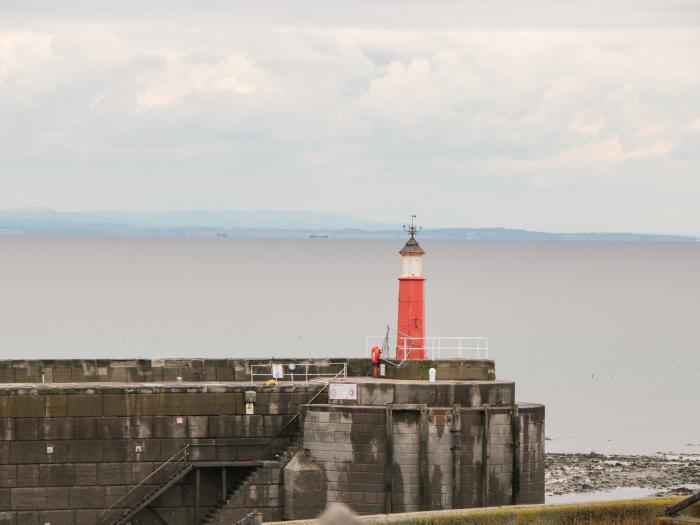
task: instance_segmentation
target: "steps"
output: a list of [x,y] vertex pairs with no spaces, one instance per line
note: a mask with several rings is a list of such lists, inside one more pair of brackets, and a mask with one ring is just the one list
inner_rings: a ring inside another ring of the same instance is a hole
[[246,486],[257,469],[255,468],[250,470],[232,487],[228,490],[226,500],[219,503],[208,511],[200,520],[200,525],[203,525],[215,523],[217,515],[228,505],[229,505],[236,495]]
[[[259,466],[251,469],[228,491],[226,501],[220,503],[210,509],[199,521],[199,525],[209,525],[216,524],[218,519],[222,513],[229,512],[234,512],[240,508],[241,502],[245,495],[245,491],[248,490],[257,473],[263,468]],[[286,440],[284,446],[273,455],[274,461],[279,462],[281,471],[299,448],[301,442],[299,437],[295,437]],[[244,509],[249,512],[257,509]]]
[[150,491],[146,492],[142,495],[138,495],[134,492],[134,497],[127,508],[118,508],[111,512],[100,517],[98,523],[101,525],[121,525],[125,524],[134,516],[146,507],[166,491],[190,472],[193,467],[191,463],[186,463],[183,467],[154,489]]

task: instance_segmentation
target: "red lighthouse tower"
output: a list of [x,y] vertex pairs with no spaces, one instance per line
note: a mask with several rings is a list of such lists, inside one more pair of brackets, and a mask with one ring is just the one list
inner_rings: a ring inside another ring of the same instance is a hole
[[421,228],[416,227],[414,223],[415,215],[411,215],[411,226],[404,226],[405,231],[410,234],[410,238],[399,253],[402,257],[403,269],[399,282],[399,298],[396,358],[401,359],[425,359],[424,294],[424,279],[422,271],[422,257],[425,253],[414,236]]

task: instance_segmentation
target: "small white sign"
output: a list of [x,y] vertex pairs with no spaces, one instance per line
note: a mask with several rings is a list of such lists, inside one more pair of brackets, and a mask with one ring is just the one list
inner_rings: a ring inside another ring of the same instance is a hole
[[182,416],[178,416],[176,419],[176,423],[179,424],[184,424],[184,418]]
[[331,383],[329,393],[329,399],[334,400],[357,400],[357,384],[345,383]]
[[246,403],[246,415],[253,415],[254,413],[254,403]]
[[284,373],[284,369],[283,364],[274,364],[273,363],[271,372],[274,379],[279,379],[279,380],[283,379]]

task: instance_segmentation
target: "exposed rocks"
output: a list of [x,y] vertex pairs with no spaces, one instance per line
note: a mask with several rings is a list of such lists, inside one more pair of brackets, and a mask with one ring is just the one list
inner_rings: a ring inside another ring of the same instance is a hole
[[659,490],[658,495],[683,495],[695,492],[700,489],[700,454],[658,454],[649,456],[631,455],[573,454],[549,453],[546,458],[545,473],[545,488],[547,496],[594,491],[602,491],[625,487],[639,487]]

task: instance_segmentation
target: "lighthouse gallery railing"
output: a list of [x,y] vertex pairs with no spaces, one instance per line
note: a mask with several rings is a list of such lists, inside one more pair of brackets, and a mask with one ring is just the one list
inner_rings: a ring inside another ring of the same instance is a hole
[[[423,338],[399,337],[394,334],[389,335],[388,344],[389,350],[394,358],[398,339],[405,356],[410,359],[412,352],[424,352],[426,357],[432,360],[441,359],[488,359],[488,337],[478,336],[435,336]],[[373,346],[381,346],[386,341],[386,336],[366,336],[366,355],[369,355]]]

